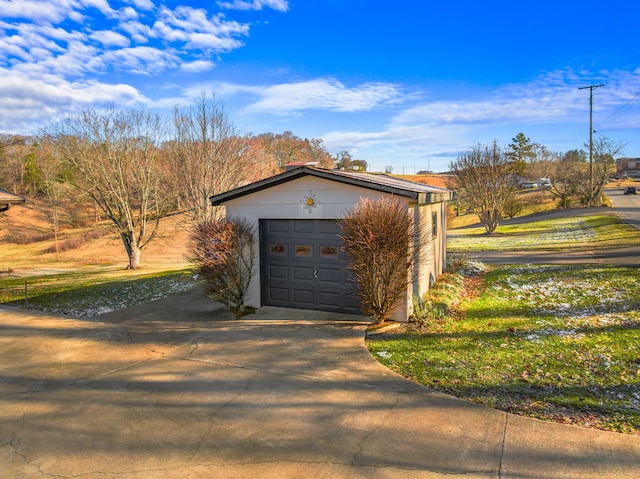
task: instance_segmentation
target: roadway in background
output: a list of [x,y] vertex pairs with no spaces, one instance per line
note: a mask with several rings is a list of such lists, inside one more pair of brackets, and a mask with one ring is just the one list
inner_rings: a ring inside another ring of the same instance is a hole
[[[469,253],[468,258],[490,264],[604,264],[640,267],[640,244],[632,247],[609,249],[574,251],[551,251],[547,250],[513,251],[489,251]],[[613,214],[640,230],[640,195],[623,195],[624,188],[607,188],[605,192],[612,202],[613,208],[589,208],[558,210],[503,221],[501,224],[517,224],[551,218],[573,216],[584,216],[596,214]]]

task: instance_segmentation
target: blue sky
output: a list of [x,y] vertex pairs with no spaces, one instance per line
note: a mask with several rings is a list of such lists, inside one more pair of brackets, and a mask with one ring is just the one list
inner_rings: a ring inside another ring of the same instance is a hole
[[396,174],[424,170],[445,171],[451,161],[474,144],[497,140],[505,147],[518,132],[556,152],[585,147],[589,132],[589,92],[578,88],[602,83],[606,86],[594,90],[594,134],[625,145],[624,155],[640,158],[640,38],[637,33],[640,5],[636,0],[529,1],[333,0],[45,0],[0,0],[0,132],[29,134],[50,122],[91,107],[112,104],[170,111],[173,106],[187,106],[203,92],[214,92],[224,103],[230,118],[240,131],[255,134],[288,130],[303,138],[322,138],[331,154],[348,149],[354,158],[367,160],[374,171],[392,165]]

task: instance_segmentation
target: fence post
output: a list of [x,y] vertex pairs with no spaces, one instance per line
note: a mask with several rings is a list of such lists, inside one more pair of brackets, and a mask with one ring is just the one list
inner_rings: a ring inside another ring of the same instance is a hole
[[25,278],[25,287],[24,285],[25,291],[25,308],[28,308],[28,282]]

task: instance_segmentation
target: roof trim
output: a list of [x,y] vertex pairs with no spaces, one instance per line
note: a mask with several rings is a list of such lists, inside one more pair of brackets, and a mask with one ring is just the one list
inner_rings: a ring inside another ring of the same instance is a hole
[[218,206],[234,199],[248,195],[291,181],[304,176],[312,176],[355,186],[383,192],[416,200],[420,204],[436,203],[451,199],[452,191],[445,189],[389,176],[384,174],[347,172],[338,170],[330,170],[306,166],[284,171],[286,172],[217,195],[211,196],[210,200],[213,206]]
[[3,189],[0,189],[0,211],[5,211],[9,209],[10,205],[24,204],[26,200],[25,197],[15,195]]
[[15,195],[6,190],[0,189],[0,204],[7,205],[20,205],[26,201],[24,196]]

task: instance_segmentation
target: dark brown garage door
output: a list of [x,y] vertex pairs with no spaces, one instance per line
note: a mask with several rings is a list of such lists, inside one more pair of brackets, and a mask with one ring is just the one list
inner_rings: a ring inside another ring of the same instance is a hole
[[261,284],[262,304],[266,305],[360,314],[359,302],[355,293],[355,287],[349,280],[345,256],[339,236],[339,226],[335,220],[278,220],[272,219],[260,221],[261,267]]

